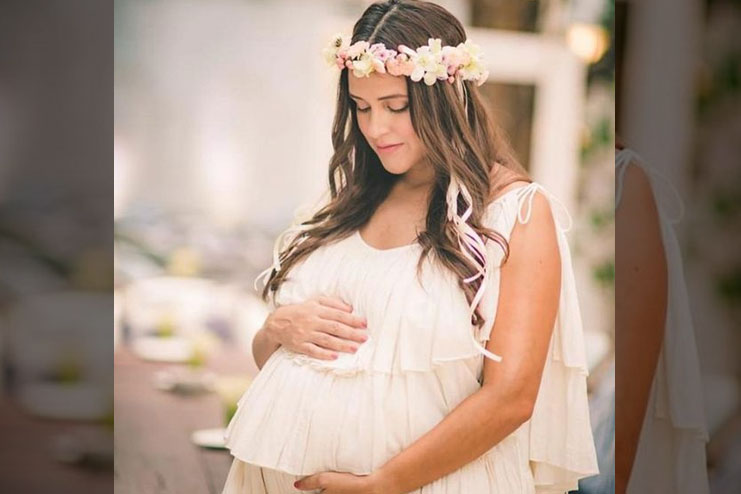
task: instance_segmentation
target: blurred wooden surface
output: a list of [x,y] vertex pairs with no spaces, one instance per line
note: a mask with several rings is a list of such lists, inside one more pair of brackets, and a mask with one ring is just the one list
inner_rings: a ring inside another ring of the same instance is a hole
[[113,478],[109,464],[98,469],[88,469],[62,463],[53,457],[54,442],[64,435],[74,435],[80,433],[101,432],[101,426],[96,423],[41,419],[27,414],[17,403],[3,398],[0,402],[0,463],[0,493],[22,493],[26,494],[47,493],[63,494],[96,493],[110,493]]
[[[153,381],[155,372],[173,365],[141,361],[125,347],[119,347],[114,356],[115,382],[115,428],[114,493],[119,494],[137,494],[164,493],[181,494],[220,493],[231,463],[231,457],[227,451],[203,449],[191,443],[190,434],[197,429],[224,427],[224,412],[220,399],[213,393],[190,396],[184,396],[156,389]],[[209,359],[207,366],[211,371],[227,374],[247,374],[249,357],[233,350]]]

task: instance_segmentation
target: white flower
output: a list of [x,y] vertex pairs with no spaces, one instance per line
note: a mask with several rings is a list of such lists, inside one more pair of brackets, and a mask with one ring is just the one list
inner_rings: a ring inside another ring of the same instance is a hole
[[369,77],[374,68],[373,60],[370,54],[364,52],[359,59],[352,62],[353,70],[353,74],[357,77]]
[[428,47],[424,47],[420,49],[416,62],[417,65],[425,70],[433,70],[437,64],[434,55],[430,54],[427,49],[423,51],[423,49]]
[[442,64],[438,64],[429,70],[425,73],[424,80],[427,85],[433,85],[437,79],[447,79],[448,77],[447,67]]
[[488,76],[488,72],[481,60],[481,51],[479,46],[469,40],[468,39],[465,43],[458,46],[465,58],[468,58],[467,62],[458,71],[464,80],[473,80],[477,82],[477,86],[483,84]]
[[345,49],[349,46],[349,41],[344,35],[340,33],[336,33],[332,38],[330,42],[327,47],[322,50],[322,53],[325,60],[329,65],[336,66],[336,58],[339,51]]
[[424,77],[425,73],[425,72],[424,68],[418,65],[415,65],[415,67],[410,76],[410,77],[414,82],[418,82]]
[[451,69],[457,70],[460,66],[467,64],[470,58],[463,50],[457,47],[445,46],[442,50],[442,54],[444,62],[447,66]]
[[460,46],[464,51],[466,53],[472,58],[479,58],[481,54],[481,50],[479,46],[471,41],[472,40],[468,40]]
[[441,52],[442,48],[440,39],[434,39],[430,38],[429,40],[428,38],[428,43],[429,51],[434,54]]

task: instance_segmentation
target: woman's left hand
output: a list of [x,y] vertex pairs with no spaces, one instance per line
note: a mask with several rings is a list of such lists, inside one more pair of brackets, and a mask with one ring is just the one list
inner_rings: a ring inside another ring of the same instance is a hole
[[311,490],[321,489],[321,494],[375,494],[379,493],[390,494],[389,491],[384,491],[381,487],[377,475],[358,476],[353,474],[340,472],[323,472],[305,477],[294,484],[297,489],[310,491]]

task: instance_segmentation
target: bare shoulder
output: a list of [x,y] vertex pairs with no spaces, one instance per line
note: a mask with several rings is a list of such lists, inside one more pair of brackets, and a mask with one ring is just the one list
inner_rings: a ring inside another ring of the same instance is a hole
[[[525,201],[517,206],[523,210],[524,217],[527,221],[521,222],[519,219],[515,224],[512,235],[512,241],[515,242],[515,237],[519,237],[520,242],[524,241],[525,243],[534,242],[546,250],[557,248],[556,227],[550,202],[544,193],[540,190],[536,190],[532,201]],[[538,246],[531,246],[528,248],[537,250]]]
[[494,196],[492,200],[496,200],[512,190],[520,188],[530,184],[529,182],[522,180],[516,180],[508,184],[498,190]]
[[490,179],[490,184],[491,194],[489,200],[491,202],[496,200],[512,190],[528,185],[529,182],[525,180],[523,176],[499,164],[495,163]]
[[660,217],[649,178],[641,167],[628,165],[623,180],[622,194],[615,216],[615,229],[620,234],[616,236],[616,250],[626,265],[642,265],[644,270],[651,265],[655,268],[662,268],[665,263]]
[[656,215],[656,206],[650,181],[644,170],[639,166],[630,163],[625,170],[623,180],[622,194],[618,210],[624,207],[639,211],[643,209],[651,215]]

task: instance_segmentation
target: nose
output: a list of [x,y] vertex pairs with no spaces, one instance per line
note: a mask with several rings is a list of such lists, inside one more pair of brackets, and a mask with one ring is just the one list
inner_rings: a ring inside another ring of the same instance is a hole
[[368,137],[373,141],[377,140],[386,133],[389,131],[389,125],[388,118],[380,111],[371,111],[368,119],[368,123],[366,131]]

